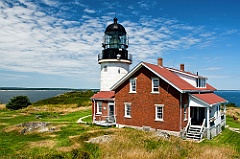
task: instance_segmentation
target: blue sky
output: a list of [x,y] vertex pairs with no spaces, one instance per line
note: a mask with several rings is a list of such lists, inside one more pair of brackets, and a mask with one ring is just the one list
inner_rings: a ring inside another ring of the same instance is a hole
[[101,45],[105,29],[108,25],[112,23],[115,16],[118,18],[118,22],[124,26],[129,36],[129,53],[133,55],[133,61],[132,68],[141,61],[153,63],[157,63],[157,58],[162,56],[164,66],[178,68],[181,63],[185,63],[185,70],[191,72],[208,77],[208,83],[219,89],[240,89],[240,64],[239,60],[240,42],[240,2],[237,0],[200,0],[129,0],[116,1],[110,0],[16,0],[0,0],[0,86],[33,87],[55,87],[78,88],[100,88],[100,66],[97,61],[97,56],[102,50]]

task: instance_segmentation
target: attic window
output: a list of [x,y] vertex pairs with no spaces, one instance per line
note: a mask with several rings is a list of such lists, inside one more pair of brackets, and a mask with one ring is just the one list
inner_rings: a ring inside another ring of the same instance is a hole
[[202,87],[206,87],[206,79],[204,78],[197,78],[196,81],[196,85],[198,88]]
[[130,93],[136,93],[136,78],[131,78],[130,81]]
[[159,93],[159,78],[152,78],[152,93]]

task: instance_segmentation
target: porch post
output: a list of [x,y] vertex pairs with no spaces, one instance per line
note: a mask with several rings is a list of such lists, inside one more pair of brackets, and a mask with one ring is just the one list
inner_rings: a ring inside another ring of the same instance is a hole
[[224,103],[224,126],[226,126],[226,103]]
[[209,115],[210,117],[209,112],[209,107],[207,107],[207,118],[206,116],[207,120],[206,118],[207,124],[207,138],[210,139],[210,129],[208,128],[210,128]]

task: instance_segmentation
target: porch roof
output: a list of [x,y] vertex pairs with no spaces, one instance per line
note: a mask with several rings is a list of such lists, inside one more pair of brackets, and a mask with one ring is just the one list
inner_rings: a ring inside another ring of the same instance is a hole
[[92,96],[91,99],[104,100],[114,100],[115,92],[113,91],[101,91],[97,93]]
[[211,106],[216,104],[225,103],[228,101],[224,99],[225,98],[220,97],[217,95],[213,93],[205,93],[203,94],[192,94],[192,98],[193,96],[194,98],[199,100],[200,101],[205,103]]

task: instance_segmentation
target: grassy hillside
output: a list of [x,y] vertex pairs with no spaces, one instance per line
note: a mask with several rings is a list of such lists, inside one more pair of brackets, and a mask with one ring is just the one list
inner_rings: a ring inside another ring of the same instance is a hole
[[[126,159],[130,159],[134,158],[143,159],[149,158],[153,159],[164,158],[221,158],[240,158],[240,133],[235,132],[225,129],[222,134],[216,137],[212,140],[205,140],[201,143],[186,141],[176,137],[171,136],[169,140],[156,136],[154,132],[146,132],[138,130],[126,128],[121,129],[115,128],[109,128],[99,127],[92,124],[87,125],[75,123],[81,117],[86,116],[91,114],[91,105],[83,106],[84,101],[88,101],[93,92],[71,92],[49,99],[37,102],[27,108],[12,111],[8,110],[2,105],[0,107],[0,159],[21,158],[40,158],[47,159],[64,158],[68,159],[77,158],[84,158],[89,159],[94,158],[103,159],[107,158]],[[48,123],[47,127],[53,131],[42,132],[34,129],[23,134],[21,132],[24,128],[22,125],[29,122]],[[91,138],[99,137],[107,134],[109,137],[108,141],[97,143],[86,143]],[[239,127],[239,121],[233,121],[231,117],[226,118],[232,126]],[[84,119],[89,122],[91,117]]]
[[34,106],[38,106],[52,104],[59,104],[57,105],[66,104],[77,104],[79,106],[87,106],[91,105],[91,102],[90,97],[96,93],[96,92],[89,90],[87,91],[75,91],[69,92],[59,95],[55,97],[50,98],[38,101],[35,103],[33,103]]

